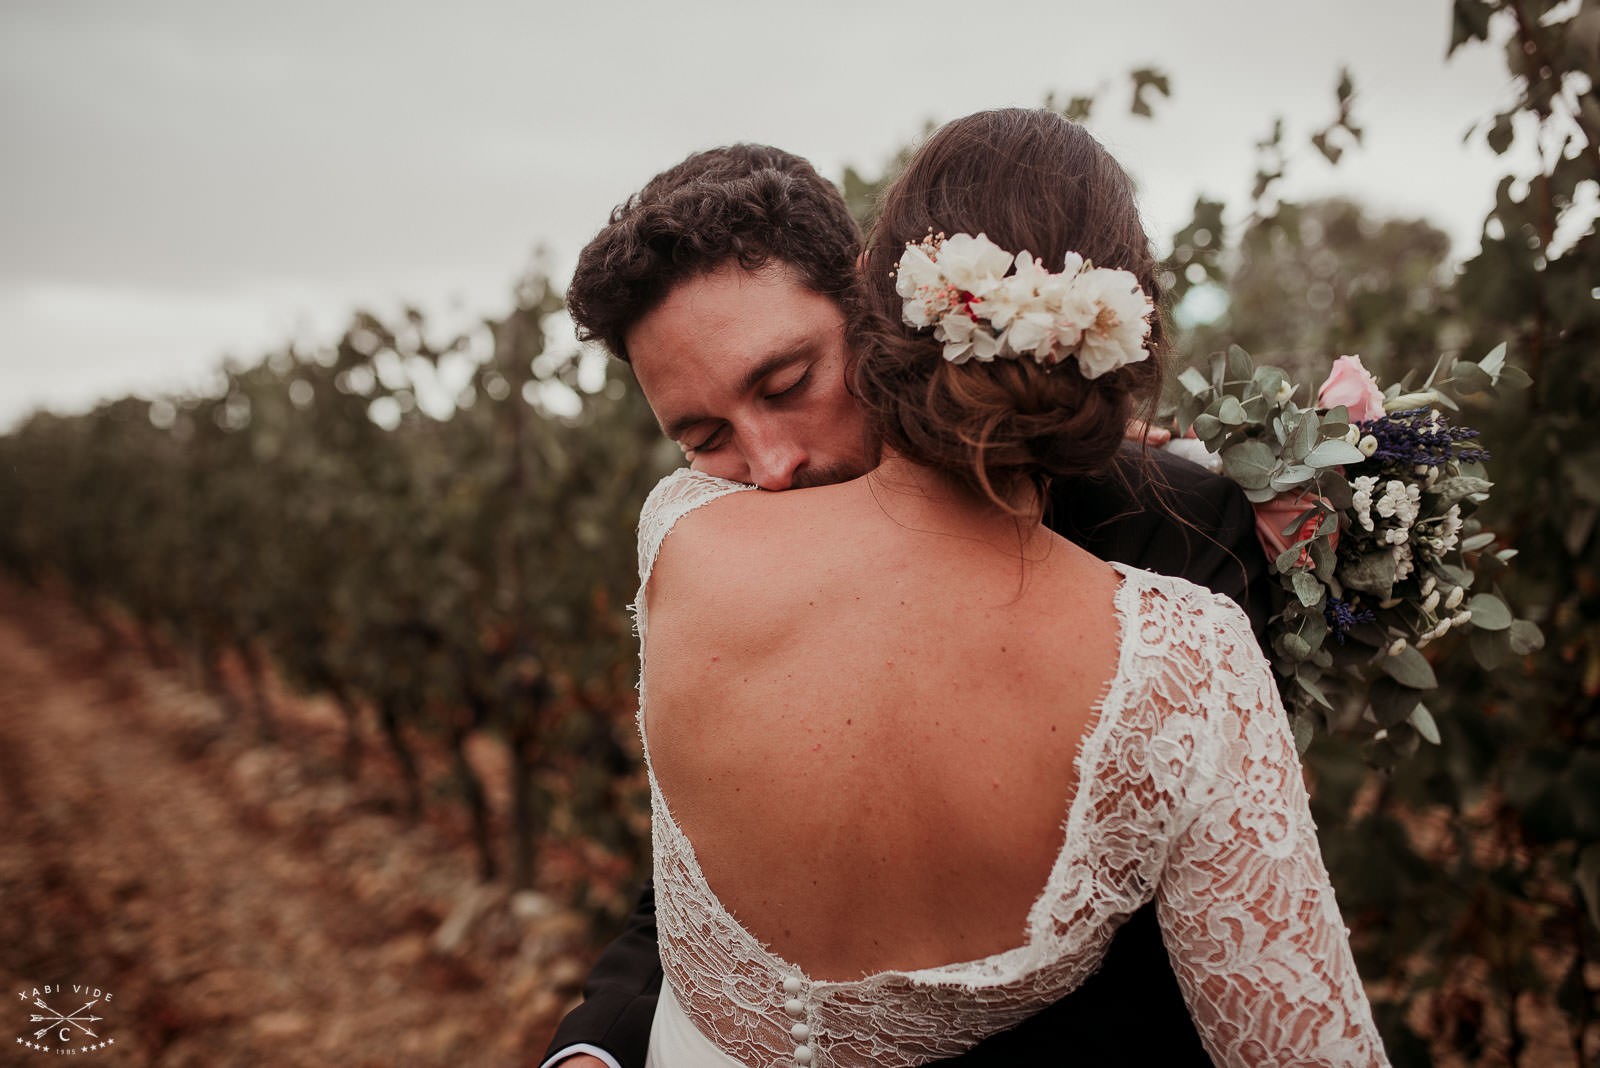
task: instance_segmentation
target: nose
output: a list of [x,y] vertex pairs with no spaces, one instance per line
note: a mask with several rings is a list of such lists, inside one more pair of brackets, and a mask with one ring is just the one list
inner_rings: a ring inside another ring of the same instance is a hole
[[757,442],[752,442],[746,453],[750,480],[756,485],[766,490],[779,491],[791,488],[796,473],[805,462],[805,452],[796,443],[774,439],[767,439]]

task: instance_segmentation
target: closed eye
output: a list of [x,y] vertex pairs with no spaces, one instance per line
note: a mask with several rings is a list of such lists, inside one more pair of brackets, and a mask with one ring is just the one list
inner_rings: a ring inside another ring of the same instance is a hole
[[780,400],[795,394],[803,389],[811,379],[811,368],[807,367],[805,371],[791,384],[775,391],[763,395],[764,399],[771,401]]

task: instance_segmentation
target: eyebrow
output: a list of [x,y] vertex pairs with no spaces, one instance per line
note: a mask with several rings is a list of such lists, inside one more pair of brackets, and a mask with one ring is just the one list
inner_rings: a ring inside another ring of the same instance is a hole
[[[806,357],[815,346],[815,338],[804,338],[757,361],[746,373],[737,384],[737,392],[742,395],[755,389],[763,380],[780,370]],[[664,434],[675,441],[695,425],[712,420],[711,415],[692,413],[678,417],[664,427]]]

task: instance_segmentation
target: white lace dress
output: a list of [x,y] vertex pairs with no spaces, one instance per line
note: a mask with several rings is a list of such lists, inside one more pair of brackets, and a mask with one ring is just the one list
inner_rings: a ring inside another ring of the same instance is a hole
[[[956,1055],[1063,998],[1095,972],[1120,922],[1154,897],[1171,962],[1208,1052],[1216,1064],[1361,1066],[1387,1064],[1319,851],[1300,768],[1272,676],[1242,613],[1233,602],[1184,581],[1118,565],[1119,665],[1078,756],[1078,788],[1066,814],[1063,844],[1015,948],[986,958],[906,972],[882,972],[853,981],[814,981],[740,925],[712,892],[650,769],[658,933],[665,978],[647,1063],[654,1068],[728,1064],[763,1066],[913,1066]],[[640,591],[635,608],[642,657],[647,624],[644,589],[660,545],[678,518],[721,495],[751,488],[680,470],[659,483],[643,509],[639,527]],[[641,683],[640,731],[648,696]]]

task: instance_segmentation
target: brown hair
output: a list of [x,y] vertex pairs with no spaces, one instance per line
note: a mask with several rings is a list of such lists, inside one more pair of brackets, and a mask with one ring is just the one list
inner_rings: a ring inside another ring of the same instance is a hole
[[1088,380],[1071,359],[1047,370],[1026,357],[956,365],[944,360],[932,330],[905,325],[892,273],[906,245],[931,234],[981,233],[1011,253],[1026,251],[1055,268],[1073,251],[1098,266],[1130,271],[1152,300],[1160,301],[1155,262],[1136,205],[1131,181],[1117,162],[1083,128],[1048,110],[1005,109],[978,113],[946,124],[929,138],[885,197],[866,257],[857,313],[852,319],[853,385],[881,442],[917,463],[937,468],[1008,509],[1017,491],[1031,484],[1042,498],[1051,477],[1099,473],[1109,466],[1135,410],[1154,406],[1163,373],[1166,338],[1158,311],[1151,328],[1148,359]]
[[612,213],[608,225],[583,249],[565,299],[581,340],[602,342],[612,354],[627,362],[625,335],[678,284],[735,260],[748,271],[775,261],[794,266],[806,286],[844,306],[856,283],[855,262],[861,249],[861,234],[839,191],[802,158],[770,146],[739,144],[696,153],[658,175]]

